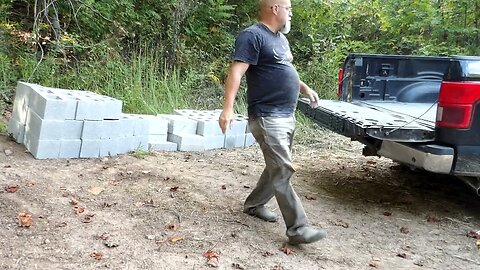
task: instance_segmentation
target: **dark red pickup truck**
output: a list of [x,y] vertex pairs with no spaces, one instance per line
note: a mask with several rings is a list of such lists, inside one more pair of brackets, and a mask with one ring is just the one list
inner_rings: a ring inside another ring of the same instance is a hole
[[433,57],[389,55],[349,54],[339,72],[338,100],[321,100],[316,108],[311,108],[307,100],[300,99],[297,108],[318,124],[334,132],[351,138],[365,144],[363,154],[383,156],[408,166],[433,172],[458,176],[480,194],[480,57],[457,56],[451,57]]

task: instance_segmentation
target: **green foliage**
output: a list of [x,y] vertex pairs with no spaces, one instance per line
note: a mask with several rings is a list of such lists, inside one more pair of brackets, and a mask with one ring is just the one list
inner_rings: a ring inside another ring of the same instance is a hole
[[[125,112],[168,113],[177,108],[218,109],[222,106],[223,85],[229,65],[235,37],[239,31],[256,20],[258,0],[121,0],[46,1],[4,0],[0,3],[0,80],[0,93],[11,96],[17,80],[26,80],[48,86],[87,90],[123,99]],[[480,2],[464,0],[430,0],[408,1],[386,0],[316,0],[306,1],[292,0],[293,9],[292,30],[288,36],[295,58],[294,62],[303,80],[319,92],[321,98],[335,98],[338,68],[348,53],[375,53],[433,55],[478,55],[480,51]],[[237,97],[235,111],[246,114],[244,81]],[[53,21],[58,15],[60,30],[56,29]],[[37,3],[37,14],[32,13]]]
[[5,123],[1,118],[0,121],[0,135],[6,135],[7,133],[7,123]]

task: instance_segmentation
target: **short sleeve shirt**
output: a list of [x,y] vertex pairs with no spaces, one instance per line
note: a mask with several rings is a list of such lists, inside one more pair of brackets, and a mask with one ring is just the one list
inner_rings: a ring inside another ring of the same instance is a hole
[[250,65],[246,72],[248,110],[248,114],[252,116],[289,116],[293,114],[295,110],[298,98],[300,86],[300,82],[298,74],[292,63],[293,58],[288,41],[282,33],[274,33],[268,27],[261,23],[257,23],[243,30],[236,38],[235,49],[233,60],[248,63]]

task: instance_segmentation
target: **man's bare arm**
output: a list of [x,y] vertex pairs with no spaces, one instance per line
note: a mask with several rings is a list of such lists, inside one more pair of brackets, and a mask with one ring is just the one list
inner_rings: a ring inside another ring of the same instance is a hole
[[249,64],[242,62],[234,61],[231,66],[225,84],[225,89],[223,106],[223,110],[219,118],[219,124],[221,129],[223,133],[225,133],[233,120],[234,115],[233,108],[234,102],[240,85],[241,79],[245,73],[249,66]]

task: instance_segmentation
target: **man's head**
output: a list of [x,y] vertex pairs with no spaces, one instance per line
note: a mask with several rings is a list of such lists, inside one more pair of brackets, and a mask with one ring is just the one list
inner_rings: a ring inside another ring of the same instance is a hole
[[292,16],[291,1],[289,0],[260,0],[259,3],[260,17],[260,21],[266,24],[274,31],[280,31],[285,34],[290,31],[290,21]]

